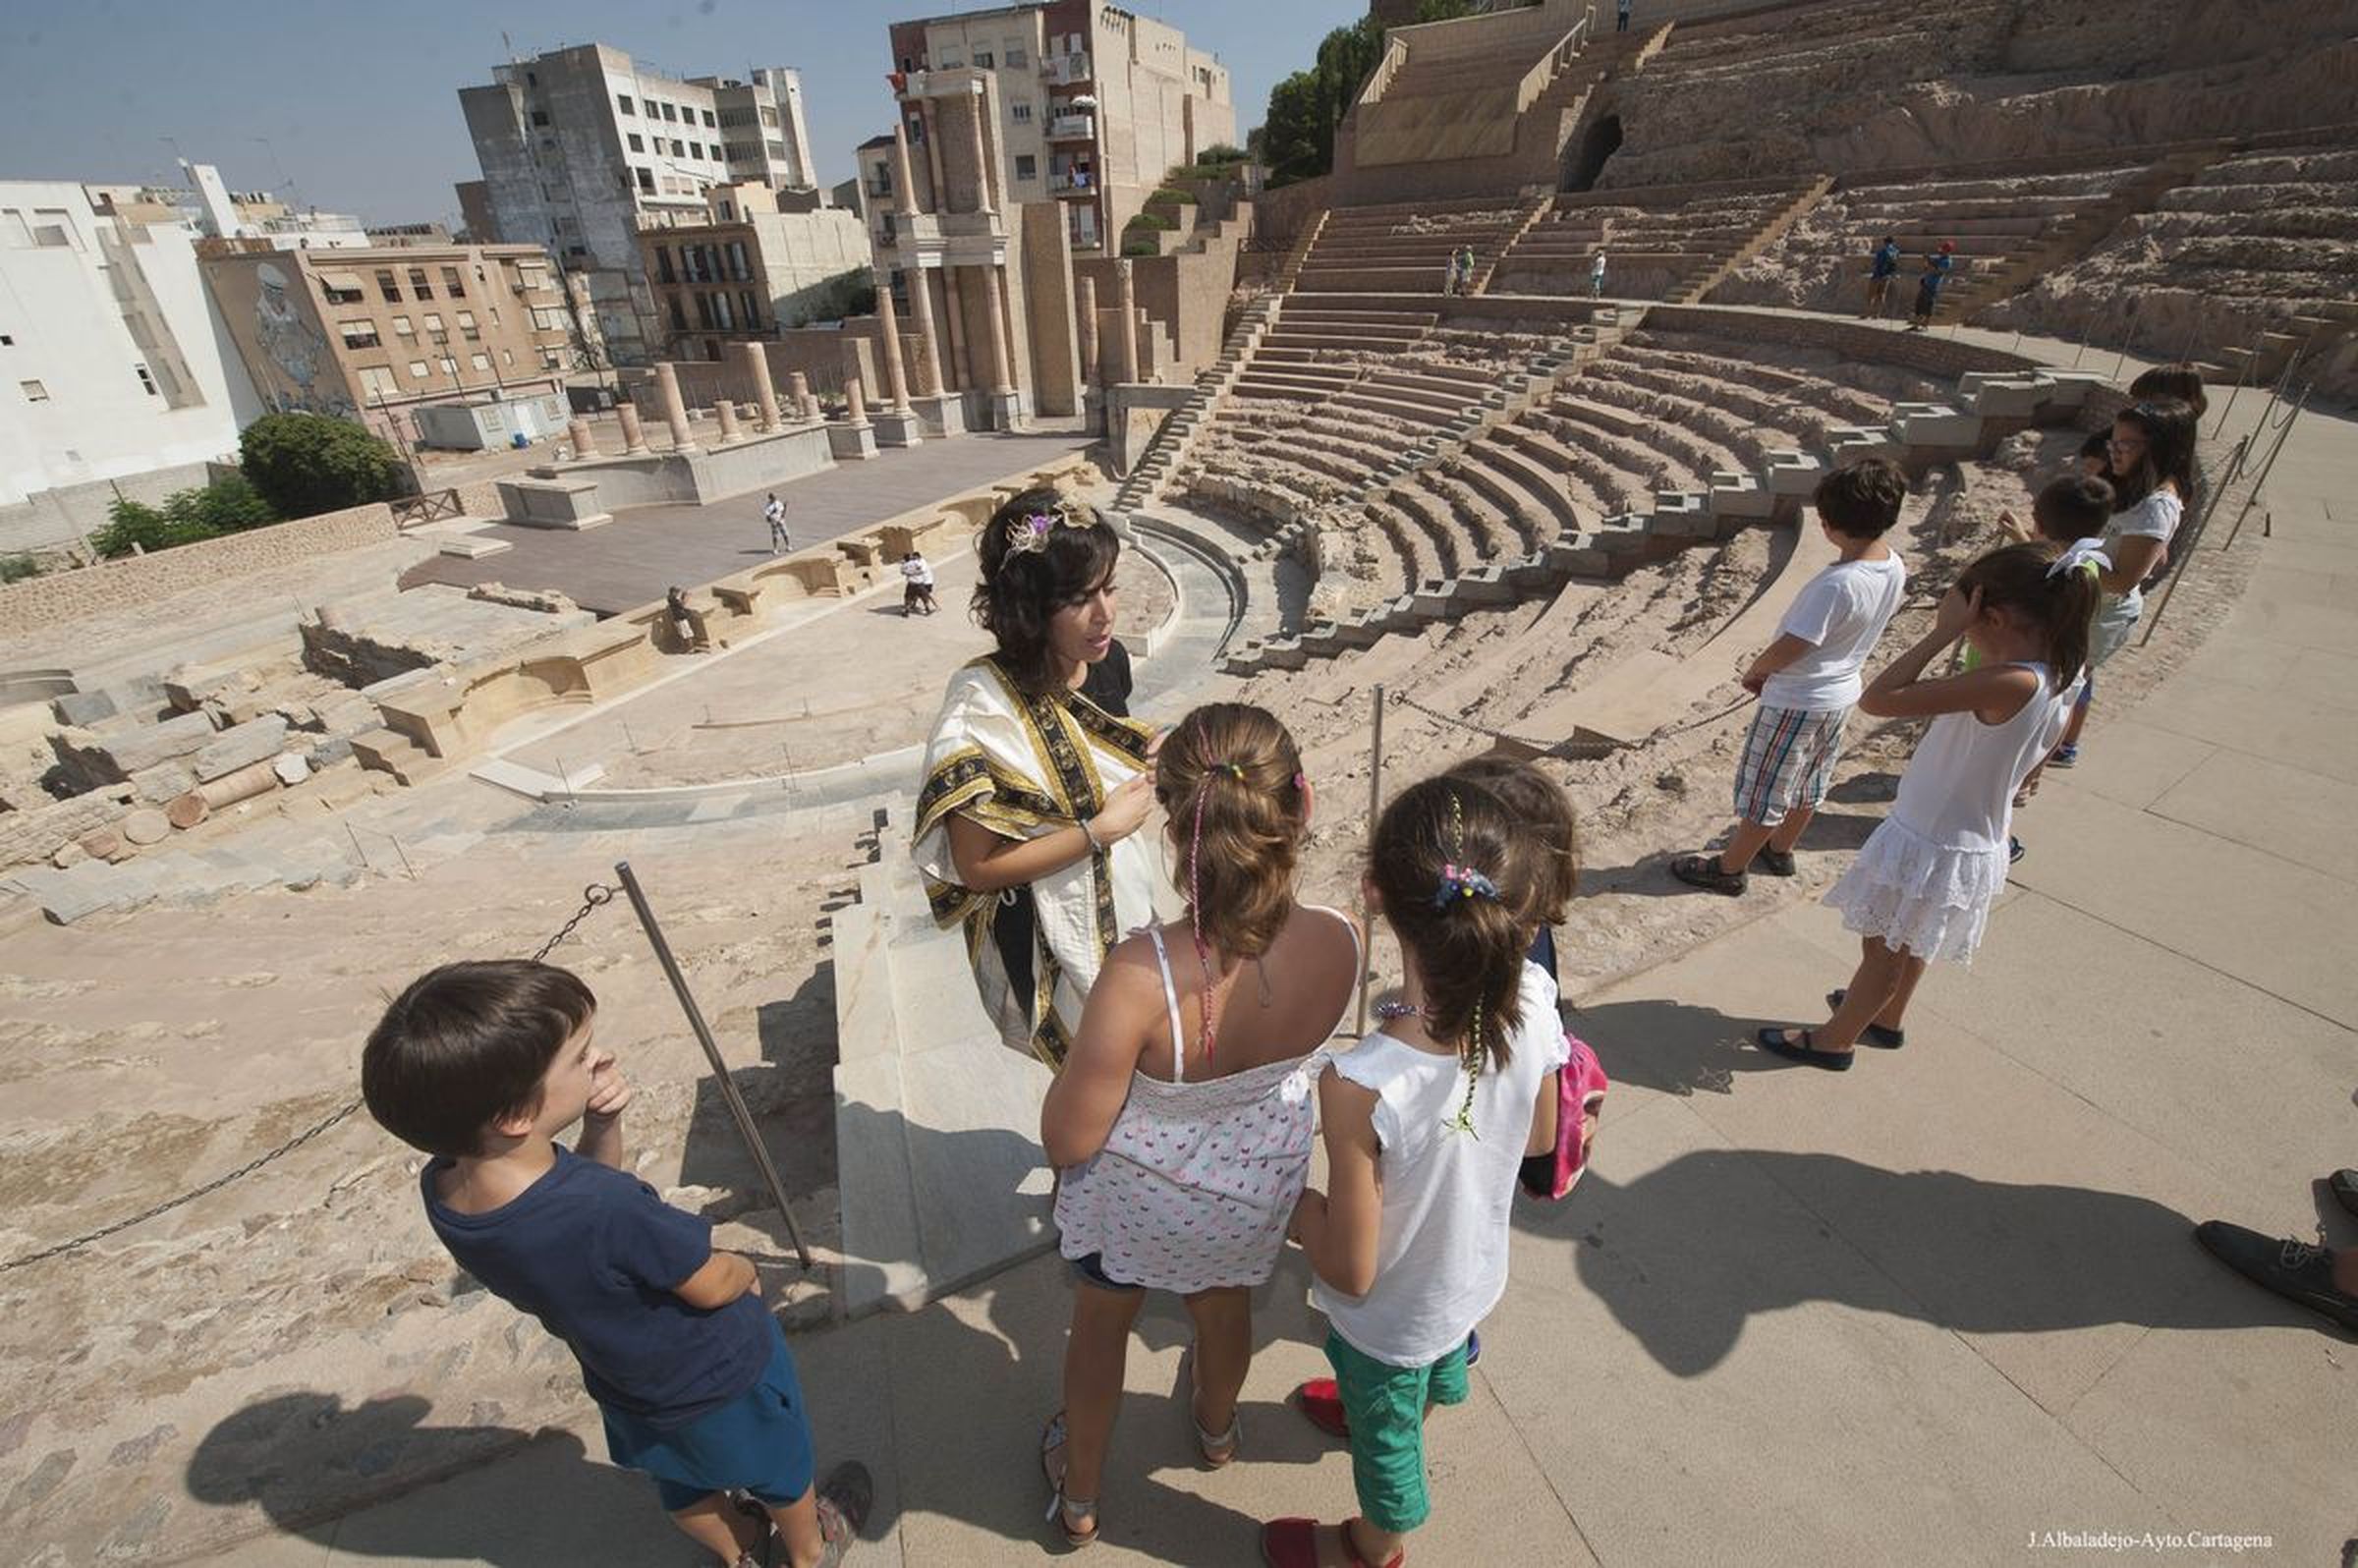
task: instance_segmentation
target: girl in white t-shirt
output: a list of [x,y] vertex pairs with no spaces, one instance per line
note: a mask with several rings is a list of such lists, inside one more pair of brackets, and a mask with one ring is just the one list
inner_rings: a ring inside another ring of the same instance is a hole
[[1540,871],[1512,811],[1487,787],[1445,775],[1412,786],[1383,812],[1374,835],[1362,894],[1398,939],[1404,963],[1402,997],[1384,1028],[1334,1059],[1319,1079],[1320,1110],[1329,1161],[1328,1192],[1305,1191],[1293,1223],[1317,1275],[1313,1301],[1331,1322],[1325,1347],[1348,1428],[1360,1516],[1335,1527],[1292,1517],[1264,1525],[1262,1553],[1271,1568],[1315,1568],[1322,1556],[1386,1568],[1403,1561],[1405,1537],[1430,1515],[1422,1432],[1427,1408],[1467,1398],[1467,1335],[1497,1303],[1506,1284],[1510,1208],[1521,1160],[1555,1147],[1559,1072],[1568,1057],[1552,980],[1525,960],[1524,880]]
[[[2091,673],[2123,646],[2142,619],[2142,584],[2166,563],[2171,542],[2193,495],[2198,416],[2191,405],[2177,398],[2158,397],[2132,404],[2115,419],[2106,449],[2110,479],[2115,491],[2114,516],[2103,534],[2105,552],[2113,564],[2099,579],[2103,594],[2092,628],[2089,663]],[[2082,700],[2051,759],[2051,766],[2074,766],[2089,700]]]

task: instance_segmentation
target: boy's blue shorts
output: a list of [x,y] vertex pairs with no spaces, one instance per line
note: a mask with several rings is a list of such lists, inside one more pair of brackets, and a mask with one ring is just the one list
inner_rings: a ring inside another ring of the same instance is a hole
[[662,1429],[638,1417],[601,1406],[610,1456],[615,1464],[646,1473],[655,1481],[664,1510],[676,1513],[718,1491],[741,1488],[766,1504],[786,1505],[810,1491],[814,1476],[814,1454],[799,1377],[783,1333],[772,1317],[772,1355],[755,1386],[738,1399],[681,1428]]

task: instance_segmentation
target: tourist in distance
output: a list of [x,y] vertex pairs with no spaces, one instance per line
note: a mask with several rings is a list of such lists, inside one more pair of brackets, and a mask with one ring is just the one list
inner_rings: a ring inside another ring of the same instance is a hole
[[1607,262],[1606,252],[1600,248],[1593,255],[1590,276],[1592,299],[1602,298]]
[[1885,236],[1872,254],[1870,275],[1867,287],[1867,299],[1863,318],[1880,318],[1886,313],[1892,283],[1900,267],[1902,253],[1895,237]]
[[684,651],[704,651],[710,647],[699,621],[687,603],[683,589],[675,585],[666,590],[666,612],[679,646]]
[[1455,295],[1458,291],[1458,280],[1460,269],[1460,259],[1459,252],[1453,249],[1446,255],[1444,261],[1443,293],[1445,297]]
[[1629,30],[1633,7],[1633,0],[1616,0],[1616,31],[1625,32]]
[[1122,934],[1151,919],[1153,852],[1136,833],[1151,810],[1151,731],[1126,716],[1131,686],[1127,653],[1114,636],[1119,536],[1102,513],[1049,488],[1022,491],[995,511],[982,532],[972,613],[997,645],[953,674],[928,743],[912,848],[938,923],[964,925],[982,1001],[1008,1043],[1059,1067],[1104,954]]
[[928,616],[936,611],[933,595],[935,581],[933,569],[919,550],[912,548],[905,556],[899,568],[905,581],[903,613],[905,618],[921,610]]
[[1937,308],[1939,288],[1952,271],[1954,241],[1942,240],[1936,251],[1926,254],[1924,272],[1920,277],[1912,316],[1908,330],[1921,331],[1928,327]]
[[1819,481],[1813,500],[1820,526],[1839,556],[1803,587],[1780,623],[1777,637],[1749,665],[1741,682],[1760,701],[1747,732],[1734,781],[1736,826],[1718,854],[1689,854],[1671,862],[1672,874],[1690,885],[1730,896],[1743,894],[1755,860],[1768,875],[1792,876],[1796,845],[1830,785],[1845,726],[1862,691],[1861,670],[1905,595],[1906,565],[1881,539],[1897,522],[1908,489],[1905,475],[1886,459],[1868,458],[1835,471]]
[[[782,1560],[799,1568],[838,1565],[855,1540],[873,1492],[866,1468],[847,1462],[814,1488],[814,1448],[794,1360],[748,1259],[711,1247],[712,1221],[668,1205],[626,1165],[621,1118],[634,1093],[612,1057],[592,1044],[595,997],[571,972],[537,962],[512,960],[446,964],[414,980],[391,1004],[364,1046],[361,1089],[369,1112],[385,1129],[429,1156],[418,1178],[429,1224],[456,1262],[492,1294],[537,1318],[571,1350],[602,1417],[612,1462],[647,1474],[676,1526],[722,1564],[754,1568]],[[749,1492],[759,1510],[742,1508],[730,1492]],[[554,1141],[578,1121],[573,1148]]]
[[[2091,636],[2090,666],[2092,674],[2124,645],[2142,618],[2143,585],[2166,566],[2168,548],[2194,491],[2198,416],[2192,405],[2174,397],[2154,397],[2135,403],[2116,417],[2105,446],[2115,511],[2103,535],[2109,564],[2099,579],[2104,595]],[[2066,768],[2076,765],[2089,704],[2077,708],[2049,764]]]
[[[2358,1333],[2358,1248],[2331,1249],[2289,1238],[2276,1238],[2226,1221],[2209,1220],[2196,1226],[2196,1239],[2216,1257],[2256,1283],[2336,1322],[2345,1329]],[[2358,1169],[2341,1169],[2327,1180],[2341,1207],[2358,1216]]]
[[[1315,1271],[1314,1302],[1330,1319],[1325,1353],[1336,1373],[1327,1416],[1347,1428],[1360,1515],[1335,1527],[1293,1516],[1263,1526],[1263,1558],[1274,1568],[1308,1568],[1337,1560],[1390,1567],[1405,1560],[1405,1538],[1431,1516],[1423,1428],[1429,1408],[1466,1400],[1468,1335],[1498,1302],[1506,1286],[1511,1196],[1523,1159],[1556,1147],[1560,1070],[1569,1055],[1553,983],[1524,958],[1530,935],[1521,917],[1534,861],[1520,823],[1499,797],[1471,781],[1443,776],[1412,785],[1385,808],[1372,837],[1362,895],[1400,942],[1403,994],[1384,1027],[1327,1064],[1318,1086],[1329,1170],[1327,1191],[1305,1191],[1292,1224]],[[1319,1422],[1319,1384],[1302,1389],[1305,1414]]]
[[1072,1050],[1041,1107],[1041,1144],[1060,1176],[1054,1209],[1062,1252],[1076,1275],[1062,1408],[1043,1430],[1041,1462],[1055,1499],[1053,1517],[1071,1544],[1095,1540],[1104,1462],[1122,1393],[1128,1337],[1149,1289],[1181,1294],[1195,1325],[1189,1387],[1196,1444],[1206,1466],[1224,1467],[1239,1450],[1236,1401],[1252,1358],[1250,1291],[1269,1279],[1308,1172],[1314,1140],[1312,1091],[1327,1041],[1348,1016],[1361,964],[1362,935],[1349,914],[1296,902],[1294,882],[1315,801],[1292,735],[1261,707],[1221,702],[1193,710],[1163,740],[1153,774],[1184,917],[1146,926],[1112,948],[1088,998]]
[[785,525],[786,505],[775,492],[769,492],[763,510],[769,532],[771,554],[775,554],[791,548]]
[[1461,295],[1468,295],[1472,293],[1476,267],[1475,253],[1471,245],[1460,247],[1457,254],[1458,270],[1458,283],[1457,292]]
[[[2091,540],[2063,552],[2044,543],[2006,545],[1971,563],[1939,604],[1933,628],[1869,683],[1857,706],[1874,718],[1933,718],[1902,775],[1895,804],[1825,899],[1862,938],[1862,959],[1846,987],[1827,996],[1833,1016],[1814,1029],[1762,1028],[1755,1036],[1762,1048],[1790,1060],[1836,1071],[1851,1067],[1859,1038],[1886,1049],[1904,1044],[1904,1010],[1929,961],[1971,962],[1991,907],[2006,883],[2011,799],[2030,769],[2054,745],[2083,675],[2098,587],[2081,565],[2101,558]],[[1962,637],[1970,641],[1984,662],[1968,672],[1928,679],[1924,671]]]

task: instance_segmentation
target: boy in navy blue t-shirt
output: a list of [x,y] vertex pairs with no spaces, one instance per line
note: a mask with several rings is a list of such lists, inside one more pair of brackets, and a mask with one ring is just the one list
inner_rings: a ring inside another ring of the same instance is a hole
[[[603,1417],[612,1460],[649,1474],[680,1530],[733,1568],[772,1562],[771,1522],[793,1568],[835,1568],[856,1537],[872,1492],[866,1469],[846,1463],[815,1490],[813,1445],[797,1373],[780,1328],[759,1302],[758,1274],[746,1258],[712,1249],[709,1222],[663,1204],[651,1188],[624,1170],[620,1117],[633,1092],[609,1056],[590,1042],[594,996],[571,972],[536,962],[498,961],[447,964],[415,980],[391,1005],[365,1046],[362,1091],[371,1115],[390,1132],[431,1155],[420,1178],[428,1220],[456,1261],[496,1296],[536,1316],[573,1351]],[[769,1517],[737,1506],[731,1490],[750,1492]],[[580,1121],[576,1149],[555,1144],[555,1134]]]

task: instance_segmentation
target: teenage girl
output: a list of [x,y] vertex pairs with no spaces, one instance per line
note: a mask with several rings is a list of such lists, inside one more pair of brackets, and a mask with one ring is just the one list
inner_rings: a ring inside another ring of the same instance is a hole
[[1251,1358],[1250,1290],[1269,1279],[1307,1175],[1314,1140],[1312,1092],[1325,1043],[1348,1012],[1360,968],[1361,932],[1344,913],[1296,903],[1293,883],[1314,802],[1293,738],[1269,712],[1245,704],[1212,704],[1191,711],[1160,744],[1154,780],[1188,911],[1179,921],[1147,926],[1112,948],[1088,998],[1073,1048],[1042,1108],[1042,1146],[1061,1174],[1054,1213],[1076,1280],[1061,1411],[1042,1433],[1042,1465],[1055,1499],[1049,1512],[1073,1545],[1096,1539],[1101,1477],[1122,1388],[1130,1331],[1149,1288],[1182,1295],[1195,1324],[1191,1385],[1194,1437],[1207,1467],[1227,1465],[1239,1447],[1235,1406]]
[[1362,895],[1397,938],[1403,957],[1403,1015],[1330,1062],[1319,1083],[1330,1189],[1304,1193],[1293,1225],[1317,1274],[1313,1299],[1331,1323],[1325,1346],[1347,1422],[1360,1515],[1336,1527],[1290,1517],[1263,1526],[1262,1551],[1270,1568],[1315,1568],[1320,1561],[1391,1567],[1404,1561],[1406,1536],[1430,1516],[1422,1428],[1428,1405],[1456,1405],[1468,1396],[1467,1334],[1502,1296],[1507,1274],[1510,1205],[1521,1159],[1555,1147],[1559,1071],[1568,1057],[1552,983],[1523,957],[1531,936],[1518,911],[1528,866],[1521,823],[1490,790],[1446,775],[1412,786],[1383,811],[1373,837]]
[[[2091,540],[2064,550],[2041,542],[2007,545],[1972,563],[1940,603],[1933,629],[1868,685],[1858,707],[1874,717],[1934,719],[1907,765],[1892,809],[1825,898],[1862,939],[1862,958],[1847,987],[1829,994],[1832,1018],[1815,1029],[1763,1028],[1756,1036],[1762,1047],[1788,1059],[1837,1071],[1850,1067],[1858,1040],[1889,1048],[1902,1044],[1904,1010],[1929,961],[1969,961],[1981,938],[1989,909],[2006,882],[2011,801],[2017,787],[2055,742],[2083,676],[2098,587],[2084,563],[2106,564]],[[1962,636],[1982,661],[1964,673],[1927,680],[1924,672]]]

